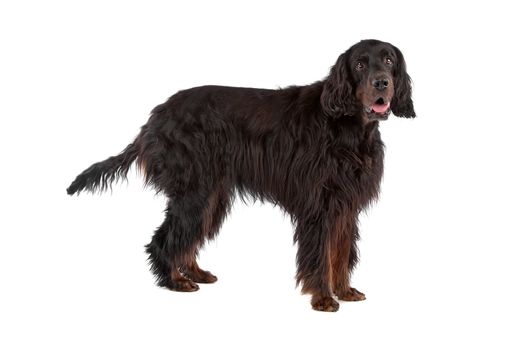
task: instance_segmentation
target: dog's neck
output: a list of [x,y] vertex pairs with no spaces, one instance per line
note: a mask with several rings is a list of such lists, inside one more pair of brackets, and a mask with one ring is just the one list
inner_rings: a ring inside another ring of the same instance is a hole
[[347,147],[352,148],[368,147],[381,137],[378,131],[379,121],[371,121],[366,118],[366,116],[347,116],[343,115],[329,123],[332,135],[332,137],[340,142],[347,144]]

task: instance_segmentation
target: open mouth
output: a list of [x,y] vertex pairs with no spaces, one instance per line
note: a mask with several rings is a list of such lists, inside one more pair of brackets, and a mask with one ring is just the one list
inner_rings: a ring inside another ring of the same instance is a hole
[[383,97],[380,97],[370,106],[365,107],[365,111],[366,111],[368,115],[368,119],[373,120],[386,120],[388,117],[389,112],[390,114],[390,102],[385,100]]

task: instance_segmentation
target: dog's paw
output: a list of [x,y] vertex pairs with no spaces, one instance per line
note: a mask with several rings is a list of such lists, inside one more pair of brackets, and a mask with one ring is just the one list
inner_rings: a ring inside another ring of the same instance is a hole
[[311,304],[313,309],[319,311],[332,312],[336,312],[339,308],[339,304],[336,300],[329,296],[322,297],[314,296],[312,299]]
[[337,294],[337,296],[339,300],[348,301],[361,301],[366,299],[366,298],[365,294],[358,291],[357,289],[353,288],[349,288],[349,289]]
[[198,283],[207,284],[215,283],[218,279],[217,277],[208,271],[201,270],[197,272],[185,272],[184,274],[194,282]]
[[179,279],[181,280],[176,280],[171,282],[169,289],[174,291],[183,292],[194,292],[198,290],[199,290],[199,286],[193,281],[188,279]]

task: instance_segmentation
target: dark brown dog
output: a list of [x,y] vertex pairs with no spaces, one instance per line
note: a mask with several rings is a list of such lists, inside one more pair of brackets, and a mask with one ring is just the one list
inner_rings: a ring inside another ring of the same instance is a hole
[[312,305],[315,310],[336,311],[339,306],[333,295],[341,300],[356,301],[365,299],[365,295],[350,286],[350,274],[358,259],[356,244],[359,237],[357,221],[359,213],[378,196],[383,167],[383,146],[378,129],[378,121],[387,119],[390,112],[402,117],[414,117],[410,81],[401,52],[391,44],[375,40],[365,40],[353,46],[339,57],[326,79],[309,85],[276,90],[207,86],[180,91],[163,104],[157,106],[135,140],[119,155],[93,165],[77,177],[66,192],[73,194],[85,190],[105,190],[113,180],[126,176],[128,169],[136,161],[148,183],[168,197],[165,219],[147,246],[152,270],[161,286],[178,291],[197,291],[199,283],[214,283],[217,278],[197,265],[196,257],[202,244],[216,235],[229,209],[235,194],[277,204],[289,213],[295,226],[294,239],[298,246],[297,261],[297,282],[302,284],[303,292],[312,294]]

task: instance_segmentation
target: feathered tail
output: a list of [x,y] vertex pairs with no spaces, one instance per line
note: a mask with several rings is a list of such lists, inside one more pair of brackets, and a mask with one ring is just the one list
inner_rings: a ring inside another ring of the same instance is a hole
[[83,190],[94,192],[98,190],[102,192],[106,190],[115,180],[126,178],[127,173],[130,167],[138,156],[139,150],[135,142],[126,147],[119,155],[111,157],[101,162],[93,164],[79,175],[77,177],[67,189],[67,193],[70,195],[81,192]]

